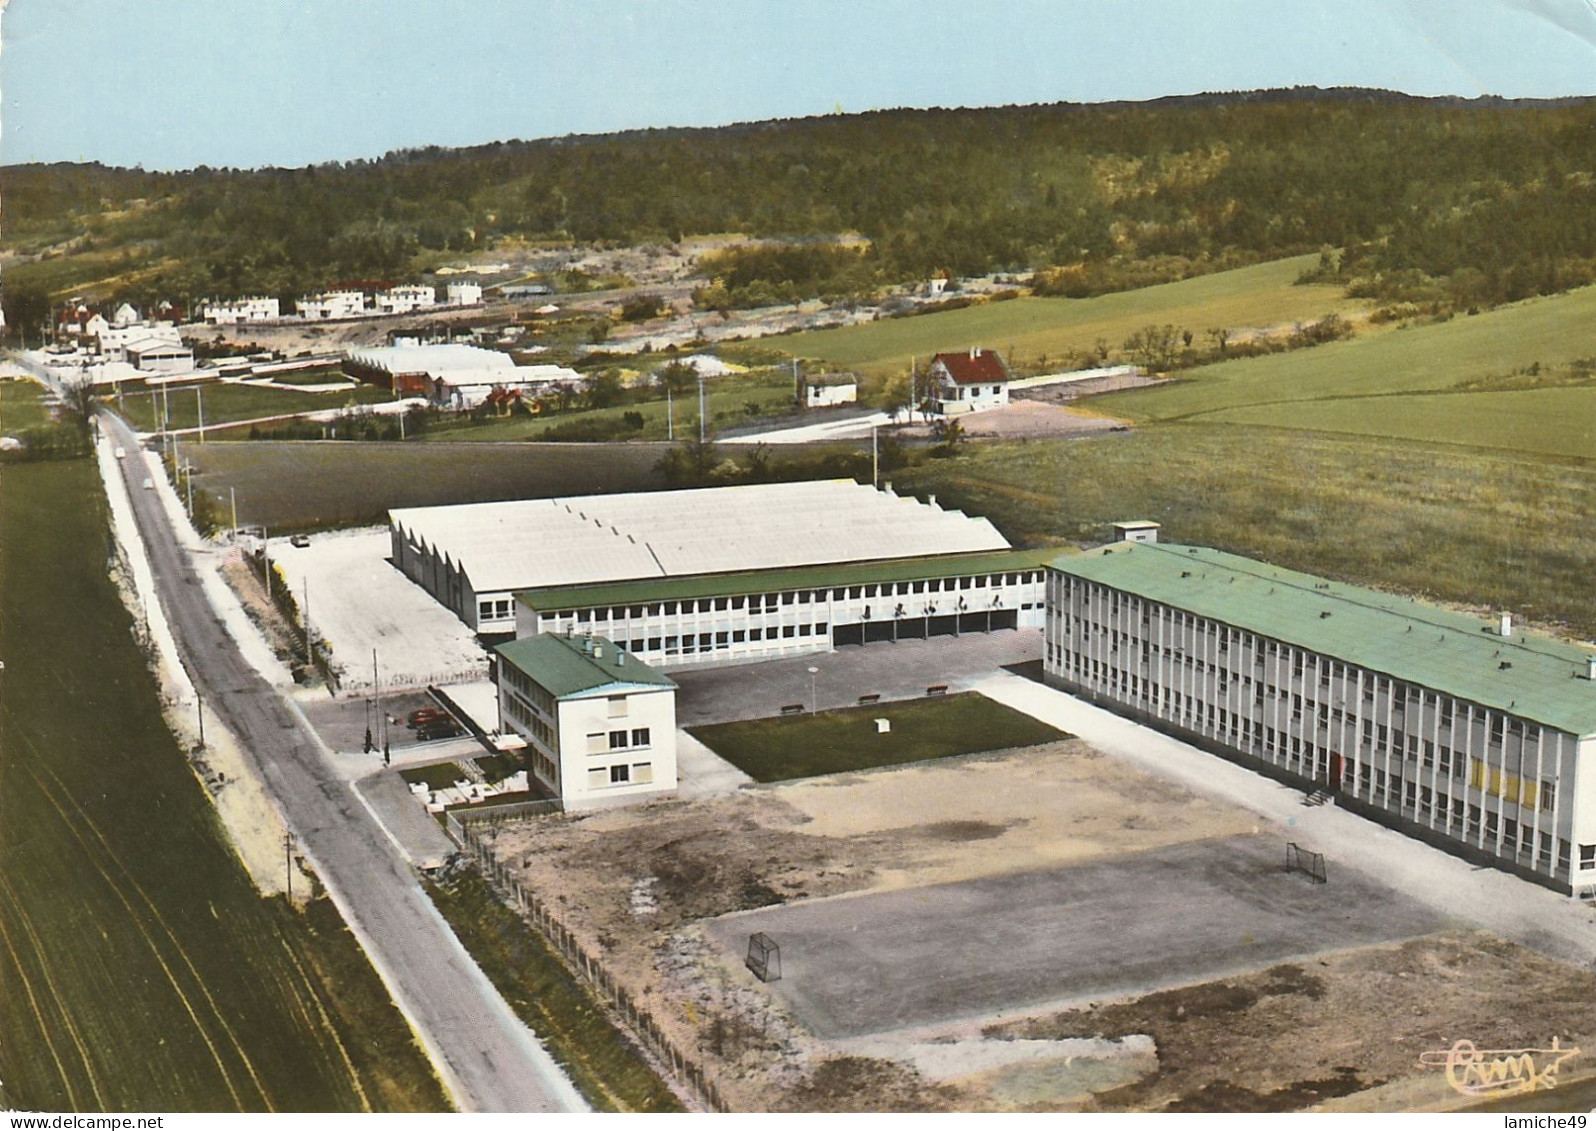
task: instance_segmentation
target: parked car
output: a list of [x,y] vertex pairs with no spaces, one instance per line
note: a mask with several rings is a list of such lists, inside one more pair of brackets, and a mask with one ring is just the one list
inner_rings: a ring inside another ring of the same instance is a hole
[[143,481],[142,487],[147,490],[153,490],[154,486],[152,478],[146,477]]
[[436,707],[424,707],[410,712],[406,720],[408,725],[413,728],[441,719],[449,718],[448,713]]
[[416,728],[417,738],[421,741],[432,741],[456,737],[464,733],[463,728],[452,719],[447,717],[426,723]]
[[126,455],[125,448],[119,446],[115,448],[114,454],[116,459],[125,459]]
[[302,534],[295,534],[290,539],[290,545],[297,548],[304,548],[309,546],[310,542],[308,535]]

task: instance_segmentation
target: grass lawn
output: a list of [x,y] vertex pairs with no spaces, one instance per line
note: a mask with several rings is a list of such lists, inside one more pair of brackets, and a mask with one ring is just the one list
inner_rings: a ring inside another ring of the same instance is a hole
[[465,773],[452,761],[432,765],[406,768],[400,771],[401,778],[409,784],[426,784],[430,789],[439,790],[447,788],[459,781],[468,780]]
[[206,491],[227,514],[229,486],[235,487],[241,524],[266,524],[273,532],[383,523],[390,508],[623,491],[651,490],[665,486],[656,468],[667,448],[657,444],[593,445],[545,444],[458,446],[394,443],[261,441],[250,443],[186,444],[182,452],[197,465],[196,491]]
[[489,783],[496,783],[526,768],[524,761],[520,757],[504,754],[481,755],[473,760]]
[[45,390],[40,384],[28,379],[0,381],[0,434],[13,434],[24,429],[50,424],[50,413],[44,404]]
[[[690,732],[721,756],[759,781],[772,782],[1051,742],[1070,737],[1054,728],[973,692],[946,697],[690,728]],[[891,720],[891,732],[878,734],[875,721],[878,717]]]
[[164,401],[173,428],[191,428],[198,425],[201,402],[206,426],[302,412],[332,410],[391,401],[392,394],[372,386],[362,385],[349,389],[321,393],[269,388],[232,383],[222,384],[213,382],[199,386],[153,391],[124,392],[120,399],[111,397],[106,400],[123,415],[135,429],[146,432],[159,430],[161,406]]
[[497,900],[485,882],[475,872],[465,872],[446,883],[427,886],[432,899],[484,972],[567,1072],[588,1101],[599,1111],[642,1112],[683,1111],[681,1104],[598,1007],[589,990],[570,975],[540,935]]
[[962,456],[893,472],[898,491],[935,492],[941,504],[986,516],[1017,544],[1100,543],[1108,539],[1108,522],[1139,517],[1162,522],[1167,540],[1207,545],[1351,582],[1472,606],[1508,608],[1545,624],[1562,624],[1587,637],[1596,636],[1596,595],[1588,581],[1596,569],[1596,546],[1587,533],[1596,508],[1596,466],[1432,444],[1223,424],[1190,423],[1147,426],[1128,434],[1081,440],[972,445]]
[[1371,302],[1347,299],[1338,286],[1293,284],[1300,273],[1318,263],[1312,254],[1170,283],[1085,299],[1025,298],[944,312],[820,331],[811,331],[771,340],[795,356],[820,359],[873,376],[906,371],[912,356],[924,362],[933,353],[978,344],[1007,353],[1012,349],[1016,360],[1061,359],[1071,351],[1092,349],[1100,338],[1117,350],[1126,338],[1150,324],[1175,324],[1203,337],[1212,328],[1249,329],[1313,320],[1332,312],[1344,315],[1372,308]]
[[413,1035],[331,906],[312,904],[303,914],[257,894],[159,711],[158,691],[133,640],[132,623],[106,575],[107,517],[94,463],[78,461],[7,465],[0,470],[0,765],[0,1107],[55,1111],[446,1110],[446,1099]]

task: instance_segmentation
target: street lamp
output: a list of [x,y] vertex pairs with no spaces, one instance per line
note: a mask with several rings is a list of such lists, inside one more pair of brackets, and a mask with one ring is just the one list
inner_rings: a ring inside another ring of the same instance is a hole
[[818,667],[813,666],[809,666],[807,670],[810,676],[811,688],[811,694],[810,698],[811,708],[811,715],[817,712],[816,678],[819,671]]

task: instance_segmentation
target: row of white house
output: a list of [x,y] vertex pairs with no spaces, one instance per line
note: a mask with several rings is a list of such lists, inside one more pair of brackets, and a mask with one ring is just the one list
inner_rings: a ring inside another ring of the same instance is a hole
[[[353,289],[335,290],[302,297],[296,303],[293,317],[303,321],[327,321],[371,315],[395,315],[446,307],[479,306],[483,300],[483,287],[477,282],[457,281],[446,284],[441,305],[435,287],[418,284],[403,284],[368,296],[365,291]],[[204,304],[203,319],[212,326],[278,322],[285,319],[279,299],[257,296]]]

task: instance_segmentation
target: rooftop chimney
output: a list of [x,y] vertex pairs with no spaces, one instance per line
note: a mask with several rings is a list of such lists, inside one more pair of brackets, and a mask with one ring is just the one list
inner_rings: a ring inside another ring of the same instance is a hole
[[603,653],[602,646],[595,642],[592,646],[592,654],[595,659],[603,659]]
[[1511,638],[1513,629],[1512,615],[1508,612],[1503,612],[1500,617],[1500,635],[1504,638]]
[[979,358],[981,351],[979,346],[972,346],[970,350],[970,358]]
[[927,506],[932,507],[936,507],[936,495],[934,493],[928,494],[927,501]]

